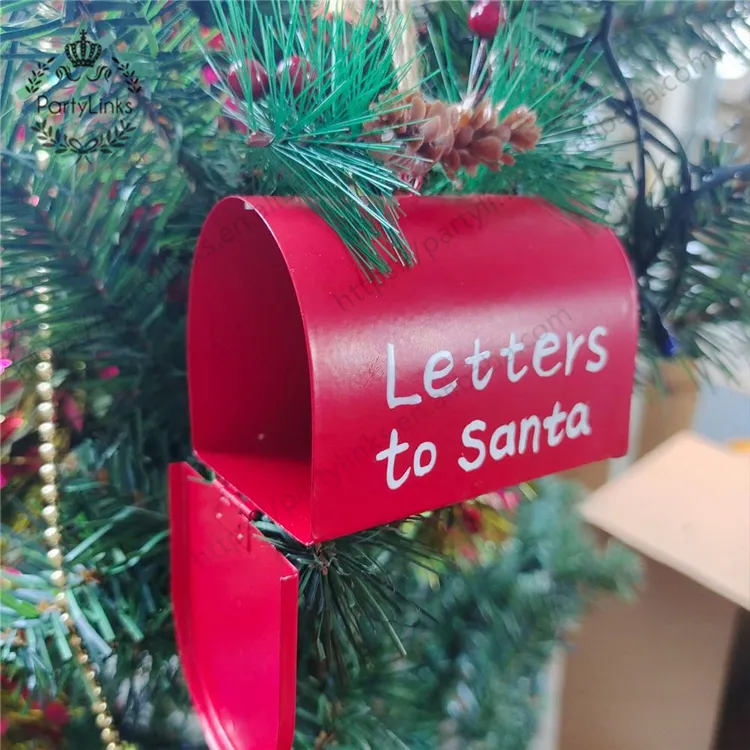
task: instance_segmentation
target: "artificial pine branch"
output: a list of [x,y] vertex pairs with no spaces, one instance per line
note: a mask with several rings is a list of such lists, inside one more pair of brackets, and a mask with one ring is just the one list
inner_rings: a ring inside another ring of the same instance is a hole
[[[679,0],[654,4],[645,0],[617,0],[612,42],[616,57],[639,81],[663,77],[665,67],[676,68],[690,59],[718,59],[728,49],[743,57],[748,55],[748,46],[737,34],[738,29],[750,29],[750,4],[745,0],[723,2],[705,2],[701,0]],[[593,0],[576,3],[576,14],[560,12],[560,4],[554,0],[539,0],[535,4],[538,10],[540,35],[541,41],[576,54],[591,46],[600,29],[602,10],[605,4],[602,0]],[[605,76],[600,78],[602,86],[607,87],[609,82]],[[508,4],[511,9],[517,8],[518,3],[513,1]]]
[[[313,17],[307,4],[297,0],[286,3],[273,0],[263,13],[252,3],[213,4],[214,11],[238,75],[244,99],[239,105],[250,134],[247,147],[268,149],[277,168],[289,174],[295,194],[305,199],[339,234],[365,273],[389,274],[391,262],[410,266],[416,261],[396,221],[394,192],[411,188],[376,158],[378,152],[397,149],[397,144],[364,145],[359,139],[364,124],[380,111],[385,112],[397,102],[395,97],[382,102],[373,114],[372,106],[384,90],[396,90],[405,70],[393,68],[389,51],[402,30],[376,18],[377,2],[368,0],[355,24],[346,24],[341,18]],[[268,80],[263,94],[253,93],[253,66],[262,65]]]
[[[541,43],[538,37],[538,16],[535,3],[517,3],[512,6],[507,23],[489,44],[474,44],[470,50],[458,40],[454,29],[447,24],[445,16],[459,14],[452,3],[445,14],[428,5],[432,22],[428,29],[430,43],[428,59],[438,72],[429,85],[437,97],[452,101],[462,101],[472,92],[481,89],[500,110],[500,118],[518,109],[533,111],[542,136],[534,149],[514,155],[515,163],[494,173],[482,169],[477,176],[460,183],[434,180],[425,187],[428,192],[520,193],[537,195],[564,209],[602,221],[607,208],[601,202],[602,188],[613,168],[601,143],[601,134],[591,127],[590,115],[601,100],[600,92],[584,86],[584,79],[590,74],[592,66],[582,53],[564,67],[559,51]],[[467,65],[462,58],[462,52],[471,57]],[[466,23],[465,10],[461,23]]]
[[432,571],[439,560],[439,554],[416,540],[414,525],[419,526],[423,518],[405,522],[410,531],[405,533],[403,524],[394,524],[364,531],[334,541],[307,547],[296,541],[270,520],[259,521],[255,526],[300,570],[300,610],[303,628],[309,629],[311,650],[321,670],[332,679],[345,680],[352,668],[358,668],[359,661],[368,661],[370,651],[386,631],[397,649],[404,650],[390,622],[402,620],[404,610],[409,603],[398,584],[398,578],[406,567],[422,567]]
[[384,642],[364,668],[354,672],[346,685],[310,676],[299,681],[296,748],[356,747],[361,738],[385,748],[417,750],[498,747],[522,750],[529,745],[536,727],[535,703],[539,700],[537,675],[584,605],[598,592],[630,593],[640,574],[635,556],[619,545],[610,545],[604,554],[598,553],[582,529],[582,520],[571,511],[573,499],[569,490],[544,482],[535,500],[521,502],[516,519],[516,532],[504,545],[502,555],[490,564],[474,566],[468,572],[449,567],[440,578],[440,588],[433,588],[407,568],[399,573],[414,608],[408,626],[399,628],[408,656],[401,657]]
[[[705,358],[729,373],[720,348],[711,343],[710,329],[704,327],[710,321],[721,322],[704,311],[693,311],[689,324],[684,321],[677,309],[682,294],[687,294],[691,286],[684,281],[695,274],[690,271],[698,259],[690,253],[689,242],[699,236],[699,205],[713,191],[734,180],[741,180],[746,174],[746,165],[723,165],[708,171],[690,162],[684,147],[674,133],[657,117],[636,100],[621,67],[628,59],[628,53],[619,45],[615,54],[613,28],[622,29],[633,20],[628,15],[634,4],[614,2],[604,2],[598,28],[587,37],[585,46],[573,41],[569,49],[581,55],[601,48],[609,72],[623,95],[623,100],[610,95],[602,102],[633,128],[636,157],[634,176],[636,196],[619,229],[625,240],[639,281],[646,352],[650,357],[674,354],[676,347],[680,345],[684,354]],[[678,185],[665,184],[661,176],[663,194],[647,195],[645,163],[653,160],[648,148],[653,145],[677,163],[679,178]],[[740,268],[723,290],[734,302],[723,308],[729,316],[724,322],[748,320],[743,304],[735,301],[746,299],[749,280]],[[719,250],[723,257],[731,257],[734,239],[727,233]],[[575,76],[582,87],[591,94],[598,90],[582,77]],[[739,21],[734,15],[725,18],[727,30]],[[707,303],[706,310],[716,308],[714,300],[703,295]],[[671,145],[664,142],[653,130],[664,134]],[[679,336],[671,336],[668,326],[672,326]]]

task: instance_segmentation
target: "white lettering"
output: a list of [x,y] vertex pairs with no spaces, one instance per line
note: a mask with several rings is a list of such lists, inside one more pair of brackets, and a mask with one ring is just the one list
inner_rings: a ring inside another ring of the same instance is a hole
[[502,357],[507,357],[508,361],[508,366],[507,370],[508,378],[511,382],[518,382],[528,370],[528,366],[524,365],[517,373],[514,369],[515,355],[520,352],[525,348],[524,344],[520,343],[516,341],[515,333],[511,333],[508,347],[502,349],[500,353]]
[[567,418],[565,430],[566,436],[572,439],[578,438],[581,435],[591,436],[591,428],[589,424],[589,408],[587,404],[583,403],[576,403],[571,410]]
[[564,374],[568,376],[572,373],[574,361],[578,350],[585,340],[584,334],[574,338],[572,334],[569,331],[566,335],[567,339],[566,357]]
[[[449,395],[457,386],[457,378],[442,387],[436,388],[432,385],[436,380],[449,374],[453,368],[454,362],[452,354],[446,350],[442,350],[432,355],[426,364],[423,379],[425,390],[432,398],[437,398]],[[443,359],[447,364],[443,367],[439,369],[435,366]]]
[[[420,444],[415,451],[414,460],[414,472],[416,476],[423,476],[430,472],[435,466],[437,454],[437,450],[434,443],[428,441]],[[430,456],[426,465],[422,465],[421,460],[422,453],[429,453]]]
[[542,377],[549,377],[554,375],[562,366],[562,362],[555,363],[549,370],[542,367],[542,360],[549,355],[559,351],[561,342],[559,336],[554,333],[544,333],[535,343],[532,360],[532,365],[537,374]]
[[387,400],[389,408],[393,409],[397,406],[419,404],[422,400],[420,394],[413,394],[409,396],[401,397],[395,396],[396,367],[395,358],[395,350],[392,343],[387,343]]
[[494,367],[490,367],[483,377],[479,375],[481,360],[489,359],[490,353],[488,350],[480,351],[480,340],[475,338],[474,345],[474,353],[465,359],[466,364],[472,365],[472,383],[475,390],[482,390],[487,386],[494,371]]
[[408,450],[409,443],[399,443],[397,430],[395,428],[391,431],[389,447],[376,455],[376,461],[387,460],[387,485],[389,489],[394,490],[399,488],[408,478],[411,472],[411,468],[406,469],[399,479],[395,477],[395,459],[398,454]]
[[607,329],[602,326],[597,326],[589,333],[588,340],[588,346],[591,352],[598,355],[598,360],[594,361],[589,360],[586,364],[586,370],[593,373],[601,371],[607,363],[608,357],[608,352],[604,347],[597,343],[597,339],[601,336],[607,336]]
[[533,415],[521,420],[521,432],[519,442],[519,454],[522,455],[525,451],[527,446],[529,433],[533,427],[532,449],[534,453],[538,453],[540,448],[541,420],[536,416]]
[[[490,442],[490,455],[495,460],[500,460],[506,457],[515,455],[516,449],[516,423],[513,422],[499,426],[493,433]],[[499,442],[502,437],[505,437],[505,444],[500,448]]]
[[555,447],[561,443],[565,433],[563,428],[558,433],[558,428],[561,427],[567,416],[567,412],[561,409],[561,404],[559,401],[555,403],[553,413],[544,419],[543,423],[544,427],[547,431],[547,442],[550,447]]
[[467,460],[463,455],[457,460],[459,465],[466,473],[480,468],[484,462],[486,457],[486,449],[484,443],[480,440],[472,437],[471,433],[475,431],[484,431],[487,426],[485,422],[481,420],[474,420],[465,427],[462,434],[462,442],[465,447],[475,449],[478,453],[477,457],[472,461]]

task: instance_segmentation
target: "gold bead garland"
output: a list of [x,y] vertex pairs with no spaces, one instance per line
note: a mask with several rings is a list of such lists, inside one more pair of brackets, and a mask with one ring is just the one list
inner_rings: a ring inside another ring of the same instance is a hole
[[[92,709],[103,746],[108,750],[123,750],[109,707],[102,697],[102,690],[95,671],[90,664],[90,658],[84,647],[68,609],[68,601],[65,589],[66,579],[63,569],[63,552],[60,546],[59,516],[57,504],[59,496],[57,481],[57,470],[55,465],[56,449],[53,440],[56,432],[55,423],[54,387],[50,381],[53,375],[52,352],[48,346],[39,351],[39,361],[35,368],[38,378],[36,389],[38,400],[36,411],[39,422],[37,429],[40,440],[39,455],[43,462],[38,471],[42,483],[41,496],[46,504],[42,511],[42,516],[47,525],[43,537],[48,547],[47,558],[55,569],[50,576],[50,583],[59,590],[55,593],[52,607],[60,613],[60,618],[68,631],[68,640],[76,662],[80,665],[92,699]],[[50,299],[47,286],[35,287],[40,302],[33,307],[36,313],[43,314],[48,312]],[[49,325],[42,322],[39,326],[40,337],[49,337]],[[38,273],[45,274],[47,269],[37,268]]]

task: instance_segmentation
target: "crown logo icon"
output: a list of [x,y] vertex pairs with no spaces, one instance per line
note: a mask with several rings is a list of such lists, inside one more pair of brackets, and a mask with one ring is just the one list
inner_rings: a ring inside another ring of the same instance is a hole
[[102,45],[86,40],[86,31],[82,29],[80,33],[80,39],[71,43],[65,44],[65,53],[74,68],[83,67],[93,67],[101,55],[102,51]]

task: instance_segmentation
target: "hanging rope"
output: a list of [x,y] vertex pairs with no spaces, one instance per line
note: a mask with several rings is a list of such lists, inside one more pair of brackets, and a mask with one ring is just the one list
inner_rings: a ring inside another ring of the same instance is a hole
[[388,26],[391,31],[391,41],[394,69],[405,68],[406,72],[399,85],[400,91],[418,90],[421,80],[421,67],[418,55],[418,37],[417,30],[413,15],[412,8],[419,0],[381,0]]

